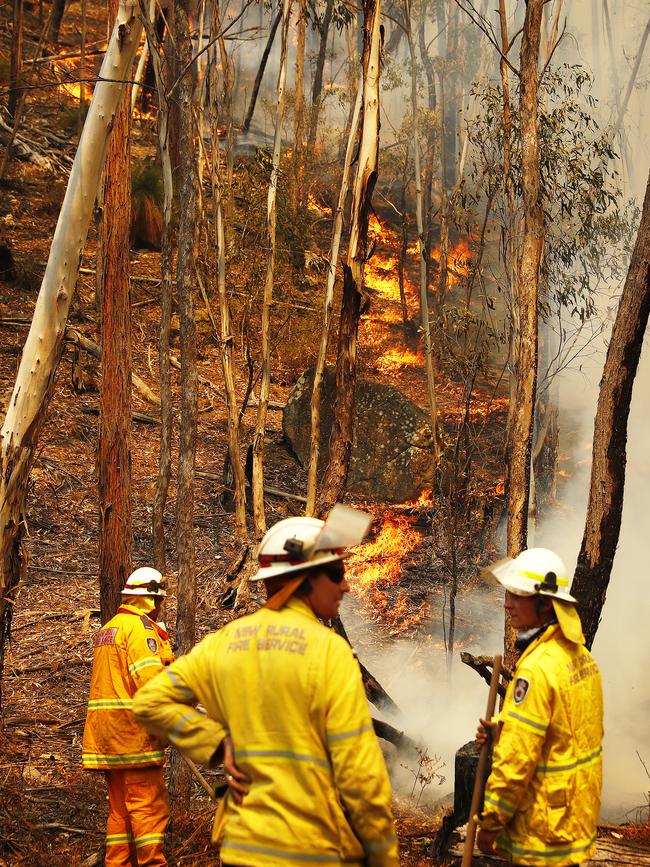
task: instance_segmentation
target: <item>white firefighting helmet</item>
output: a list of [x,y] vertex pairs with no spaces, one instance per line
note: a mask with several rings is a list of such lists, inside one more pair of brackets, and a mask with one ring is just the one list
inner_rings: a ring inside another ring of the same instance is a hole
[[492,576],[507,590],[515,595],[530,596],[537,594],[548,596],[563,602],[576,603],[576,599],[568,593],[569,583],[566,567],[560,557],[550,550],[543,548],[531,548],[523,550],[515,559],[507,558],[500,560],[483,570],[488,576]]
[[345,548],[360,543],[366,534],[373,518],[364,512],[336,503],[326,521],[311,517],[293,517],[282,520],[269,529],[261,541],[258,552],[259,570],[249,580],[256,581],[290,575],[302,570],[312,569],[341,560],[346,556]]
[[164,588],[164,582],[162,574],[156,569],[151,567],[140,567],[133,572],[128,578],[122,591],[122,595],[139,596],[166,597],[166,592]]

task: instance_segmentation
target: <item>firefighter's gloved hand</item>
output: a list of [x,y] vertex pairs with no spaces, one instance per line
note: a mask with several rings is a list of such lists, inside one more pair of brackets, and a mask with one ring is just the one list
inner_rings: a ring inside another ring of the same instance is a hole
[[248,786],[251,781],[238,767],[235,762],[233,745],[230,736],[226,736],[222,742],[223,752],[223,760],[224,772],[230,794],[236,804],[241,805],[245,796],[249,791]]
[[495,743],[498,739],[498,721],[488,721],[480,718],[476,734],[476,741],[479,749],[487,742],[490,744]]
[[494,854],[495,848],[495,843],[498,832],[496,831],[487,831],[479,828],[477,835],[477,846],[481,852],[487,855]]

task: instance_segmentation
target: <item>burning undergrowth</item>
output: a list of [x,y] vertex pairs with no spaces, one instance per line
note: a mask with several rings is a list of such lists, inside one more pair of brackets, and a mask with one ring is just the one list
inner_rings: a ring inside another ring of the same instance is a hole
[[357,549],[348,560],[347,568],[353,592],[361,599],[363,613],[369,620],[385,628],[391,635],[408,634],[430,616],[430,607],[427,599],[414,600],[413,595],[402,588],[403,576],[425,540],[423,531],[415,526],[417,515],[400,514],[392,511],[385,510],[376,515],[378,529],[373,539]]

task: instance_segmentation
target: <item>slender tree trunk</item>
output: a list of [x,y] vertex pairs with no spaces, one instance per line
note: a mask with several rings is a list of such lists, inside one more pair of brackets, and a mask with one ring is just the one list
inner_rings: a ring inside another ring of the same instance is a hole
[[436,140],[436,127],[432,120],[437,108],[434,65],[426,44],[425,33],[425,26],[428,19],[425,6],[418,27],[418,34],[419,52],[427,83],[427,105],[430,115],[428,126],[426,161],[424,173],[423,196],[423,214],[425,226],[424,251],[427,274],[427,287],[431,286],[431,277],[432,265],[431,254],[433,231],[433,220],[432,195],[434,168],[438,144]]
[[[228,460],[232,470],[234,487],[236,534],[241,539],[246,537],[245,480],[240,453],[240,429],[233,363],[234,343],[229,302],[226,287],[226,240],[223,207],[223,187],[221,174],[218,129],[220,125],[216,100],[211,100],[212,154],[211,178],[215,209],[215,244],[217,256],[217,280],[220,314],[220,349],[225,391],[228,420]],[[227,149],[232,153],[231,63],[227,53],[224,38],[219,36],[223,85],[222,110],[225,114],[225,121],[227,128]],[[222,31],[218,4],[214,4],[214,29],[219,35]],[[218,87],[216,70],[213,63],[212,76],[212,92],[216,95]]]
[[326,6],[323,20],[318,29],[320,35],[319,50],[316,61],[312,91],[310,122],[307,144],[307,152],[313,156],[316,142],[320,109],[324,67],[327,45],[335,0],[326,0]]
[[352,203],[352,216],[347,261],[344,267],[343,295],[340,321],[336,376],[336,391],[329,461],[317,510],[321,514],[329,510],[346,490],[353,436],[357,368],[356,357],[358,324],[364,285],[364,269],[367,256],[367,232],[372,196],[377,177],[379,144],[379,89],[381,36],[380,31],[381,0],[364,0],[363,91],[363,121]]
[[517,380],[516,403],[510,442],[510,460],[507,541],[508,555],[515,556],[527,546],[526,520],[528,507],[533,418],[536,391],[538,350],[538,299],[539,271],[545,231],[541,194],[541,178],[539,144],[537,125],[537,73],[543,0],[528,0],[522,38],[520,72],[521,85],[520,98],[520,116],[522,147],[522,187],[524,218],[521,255],[516,282],[519,323],[516,365]]
[[[538,301],[539,273],[545,229],[541,195],[541,172],[537,121],[538,99],[537,78],[542,12],[545,0],[527,0],[520,56],[520,119],[522,150],[522,170],[523,224],[521,255],[516,281],[516,291],[519,327],[517,341],[515,406],[510,433],[507,532],[507,554],[513,558],[527,547],[527,523],[529,499],[534,407],[536,395],[538,352]],[[514,653],[513,633],[506,628],[505,654],[507,662],[512,662]]]
[[66,0],[52,0],[52,13],[48,35],[48,42],[54,45],[58,45],[60,28],[64,15],[66,4]]
[[358,89],[348,139],[330,249],[328,275],[323,308],[323,319],[318,357],[315,368],[311,407],[311,430],[310,459],[308,475],[306,515],[314,515],[316,504],[317,477],[320,452],[320,410],[321,388],[326,359],[327,348],[329,340],[335,281],[343,219],[343,213],[348,192],[351,166],[358,132],[362,97],[362,87],[360,82]]
[[177,531],[178,587],[176,642],[179,653],[187,653],[195,642],[195,623],[196,607],[194,566],[195,548],[193,523],[194,501],[194,472],[196,447],[197,413],[196,329],[194,311],[194,254],[196,230],[196,210],[195,149],[192,118],[192,103],[194,91],[191,68],[192,48],[189,26],[189,0],[175,0],[175,35],[179,68],[187,70],[180,80],[177,92],[179,108],[179,199],[184,204],[180,212],[178,236],[177,293],[180,327],[181,361],[181,388],[177,504]]
[[5,641],[9,634],[12,611],[20,578],[27,565],[21,548],[27,482],[54,385],[55,375],[61,355],[65,325],[78,273],[80,257],[88,230],[113,120],[123,88],[123,81],[129,76],[141,29],[135,5],[125,2],[120,8],[76,154],[28,335],[22,355],[15,385],[0,435],[0,669],[3,658]]
[[281,50],[277,89],[277,103],[272,170],[269,186],[267,204],[267,224],[268,254],[262,313],[261,337],[262,371],[257,421],[253,447],[253,506],[255,530],[260,534],[266,530],[263,483],[264,470],[263,465],[264,441],[270,386],[270,314],[273,295],[273,283],[276,241],[276,199],[280,158],[282,129],[284,117],[288,33],[291,9],[291,0],[283,0]]
[[[157,479],[152,510],[153,565],[162,573],[166,573],[166,549],[164,523],[164,516],[171,476],[171,447],[173,423],[170,358],[170,336],[172,312],[172,275],[174,242],[173,219],[173,183],[172,160],[170,149],[170,121],[172,116],[166,94],[169,83],[169,60],[161,63],[160,41],[159,32],[155,25],[154,10],[150,5],[148,10],[141,9],[143,17],[147,22],[147,42],[152,63],[158,96],[158,146],[162,169],[163,185],[163,222],[161,244],[161,317],[159,337],[159,368],[161,411],[160,442]],[[167,10],[173,27],[174,5]]]
[[298,24],[296,50],[294,117],[294,141],[293,164],[292,202],[294,213],[298,214],[304,208],[305,196],[305,156],[304,123],[305,104],[304,93],[304,76],[307,4],[306,0],[299,0]]
[[429,405],[429,419],[434,447],[434,463],[431,480],[433,485],[433,474],[438,460],[437,415],[433,350],[429,318],[426,249],[424,233],[423,204],[419,133],[419,112],[416,71],[416,55],[411,23],[411,0],[404,0],[406,30],[411,62],[411,107],[413,119],[413,142],[417,228],[418,234],[418,254],[420,277],[420,317],[425,346],[425,363],[427,378],[427,389]]
[[400,229],[400,250],[398,264],[398,279],[403,328],[405,337],[408,333],[409,322],[407,301],[405,291],[405,269],[408,246],[408,232],[407,191],[409,183],[409,146],[407,141],[404,147],[404,165],[403,170],[400,203],[401,216]]
[[278,27],[282,18],[282,14],[278,12],[272,23],[265,49],[262,55],[251,95],[247,112],[244,120],[242,124],[242,131],[247,132],[250,127],[259,91],[268,59]]
[[[126,85],[114,122],[104,172],[104,186],[102,220],[100,226],[102,257],[101,315],[100,319],[102,351],[98,448],[99,512],[99,581],[102,624],[112,618],[120,604],[120,593],[131,570],[131,380],[131,335],[129,267],[129,241],[131,198],[130,157],[130,86]],[[117,0],[108,0],[109,23],[114,23],[118,10]]]
[[11,45],[9,95],[8,102],[8,112],[13,122],[16,116],[16,108],[19,100],[23,61],[23,23],[24,19],[23,0],[14,0],[13,7],[12,40]]
[[[518,245],[512,165],[512,127],[509,68],[506,62],[509,46],[508,26],[505,0],[499,0],[499,16],[501,43],[500,75],[501,75],[503,107],[503,174],[506,197],[506,230],[504,242],[504,255],[508,289],[507,298],[509,309],[509,355],[512,360],[516,354],[515,342],[518,331],[518,313],[515,300],[516,264]],[[515,365],[511,363],[509,380],[510,396],[505,434],[506,445],[505,450],[507,455],[509,440],[516,403],[516,372]]]
[[583,539],[571,591],[578,600],[587,647],[591,647],[600,621],[620,533],[625,478],[627,426],[633,386],[650,312],[650,180],[649,176],[638,234],[614,324],[603,371],[595,420],[590,491]]

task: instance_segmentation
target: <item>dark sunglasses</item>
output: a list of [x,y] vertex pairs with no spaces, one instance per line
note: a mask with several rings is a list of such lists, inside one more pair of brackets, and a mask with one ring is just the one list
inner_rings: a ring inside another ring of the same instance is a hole
[[139,589],[144,588],[151,593],[156,593],[165,590],[165,584],[164,579],[161,583],[154,579],[145,584],[132,584],[131,587]]
[[345,574],[344,565],[342,561],[337,561],[323,566],[322,570],[333,583],[339,584],[344,580]]

